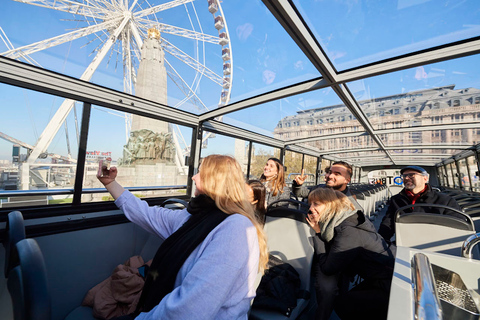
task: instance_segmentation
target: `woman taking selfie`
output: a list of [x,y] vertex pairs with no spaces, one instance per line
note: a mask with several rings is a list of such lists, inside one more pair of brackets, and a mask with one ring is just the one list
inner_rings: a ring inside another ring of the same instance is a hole
[[[362,211],[357,211],[347,197],[341,192],[328,188],[318,188],[311,192],[308,198],[310,206],[307,221],[315,231],[319,245],[316,246],[315,283],[318,304],[316,319],[328,319],[333,309],[341,319],[387,319],[388,301],[395,258],[396,248],[388,245],[384,239],[379,235],[370,220],[366,219]],[[363,280],[349,291],[349,282],[358,274]]]
[[160,207],[151,207],[144,201],[137,198],[115,181],[117,169],[100,166],[97,177],[115,199],[115,203],[131,221],[165,240],[157,251],[147,275],[144,288],[135,313],[129,317],[139,319],[246,319],[251,300],[255,295],[254,281],[259,270],[263,271],[268,259],[266,243],[262,227],[258,222],[246,194],[244,177],[238,162],[232,157],[220,155],[210,155],[204,159],[197,174],[192,178],[196,185],[195,196],[184,210],[171,210]]

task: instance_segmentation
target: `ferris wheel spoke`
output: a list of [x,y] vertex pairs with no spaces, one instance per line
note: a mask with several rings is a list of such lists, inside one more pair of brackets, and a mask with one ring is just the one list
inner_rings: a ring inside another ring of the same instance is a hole
[[198,32],[162,23],[154,24],[152,25],[152,22],[146,19],[137,19],[146,26],[152,26],[156,27],[159,31],[165,33],[170,34],[201,41],[216,44],[218,44],[220,39],[218,36],[214,36]]
[[176,0],[166,3],[155,6],[149,8],[141,11],[136,12],[135,15],[136,18],[139,18],[157,13],[161,11],[167,10],[172,8],[178,6],[195,1],[193,0]]
[[[133,93],[132,72],[132,60],[130,46],[130,36],[127,36],[125,40],[125,41],[122,42],[123,46],[122,47],[122,54],[124,70],[123,69],[124,77],[124,92],[131,94]],[[130,33],[128,29],[127,31],[125,32]]]
[[202,111],[208,111],[209,109],[197,95],[191,87],[180,75],[176,70],[169,62],[166,58],[165,61],[171,70],[168,75],[177,86],[184,94],[186,98],[185,99],[191,100],[198,109]]
[[215,73],[204,65],[199,62],[185,53],[175,46],[169,42],[164,38],[162,38],[163,49],[167,52],[195,70],[201,73],[214,82],[221,86],[223,82],[223,78]]
[[97,7],[71,0],[13,0],[18,2],[47,8],[70,13],[87,16],[94,18],[102,18],[107,10],[102,8]]
[[9,58],[16,59],[20,57],[20,56],[27,55],[68,42],[77,39],[97,32],[108,28],[114,25],[120,21],[124,17],[119,17],[119,18],[107,21],[102,23],[79,29],[65,34],[41,41],[25,46],[17,48],[7,51],[1,54]]

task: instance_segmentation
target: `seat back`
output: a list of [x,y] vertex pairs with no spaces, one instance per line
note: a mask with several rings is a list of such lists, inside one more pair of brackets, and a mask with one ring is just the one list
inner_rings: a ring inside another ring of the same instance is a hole
[[[301,290],[310,291],[312,262],[314,254],[313,239],[315,235],[314,230],[306,223],[306,212],[286,207],[274,207],[267,210],[264,229],[267,236],[268,249],[271,254],[288,263],[294,267],[299,274],[301,282]],[[297,306],[292,312],[290,316],[293,320],[308,304],[307,299],[297,299]],[[252,311],[253,318],[266,319],[278,319],[275,315],[268,316],[268,313],[260,311],[261,312]]]
[[458,256],[461,256],[461,247],[464,240],[469,236],[476,233],[472,219],[468,215],[464,214],[460,211],[445,206],[426,204],[416,204],[412,207],[420,207],[431,206],[448,208],[455,212],[459,216],[454,216],[446,214],[430,213],[423,212],[401,213],[407,208],[411,208],[411,205],[397,209],[395,224],[396,232],[396,241],[397,245]]
[[5,257],[5,265],[4,272],[5,278],[7,278],[11,269],[15,267],[18,263],[18,255],[16,251],[15,245],[21,240],[25,239],[25,229],[23,216],[20,211],[11,211],[8,215],[6,227],[6,231],[7,237],[4,245],[6,254]]
[[51,307],[45,263],[40,248],[34,239],[23,239],[16,244],[19,260],[19,265],[12,269],[7,281],[7,285],[12,299],[14,315],[14,320],[51,320]]

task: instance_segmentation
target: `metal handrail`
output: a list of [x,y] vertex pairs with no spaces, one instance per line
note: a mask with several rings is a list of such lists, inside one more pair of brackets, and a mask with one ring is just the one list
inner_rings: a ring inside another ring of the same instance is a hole
[[466,258],[471,259],[473,258],[473,250],[474,246],[478,244],[480,241],[480,233],[476,233],[476,234],[469,236],[463,243],[461,249],[461,255]]
[[413,256],[411,263],[412,279],[414,294],[415,315],[415,319],[442,320],[442,310],[436,287],[432,269],[428,257],[424,254],[418,253]]

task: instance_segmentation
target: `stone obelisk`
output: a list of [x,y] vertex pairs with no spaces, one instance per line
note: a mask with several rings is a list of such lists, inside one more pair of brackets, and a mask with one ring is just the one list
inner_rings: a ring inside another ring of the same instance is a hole
[[[165,54],[160,43],[160,32],[154,28],[148,29],[148,37],[143,43],[141,51],[141,59],[137,73],[135,88],[135,95],[144,98],[166,105],[167,105],[167,76],[164,61]],[[147,129],[157,133],[169,133],[168,123],[140,116],[133,115],[132,122],[131,131],[137,131],[143,129]]]
[[[136,115],[133,115],[129,140],[124,147],[123,152],[122,165],[128,165],[153,164],[161,162],[172,163],[175,159],[175,148],[170,130],[167,122],[157,120]],[[164,61],[165,55],[160,42],[160,32],[154,28],[148,29],[148,36],[143,43],[141,51],[141,58],[137,74],[135,89],[135,94],[140,97],[156,102],[167,105],[167,76]]]

